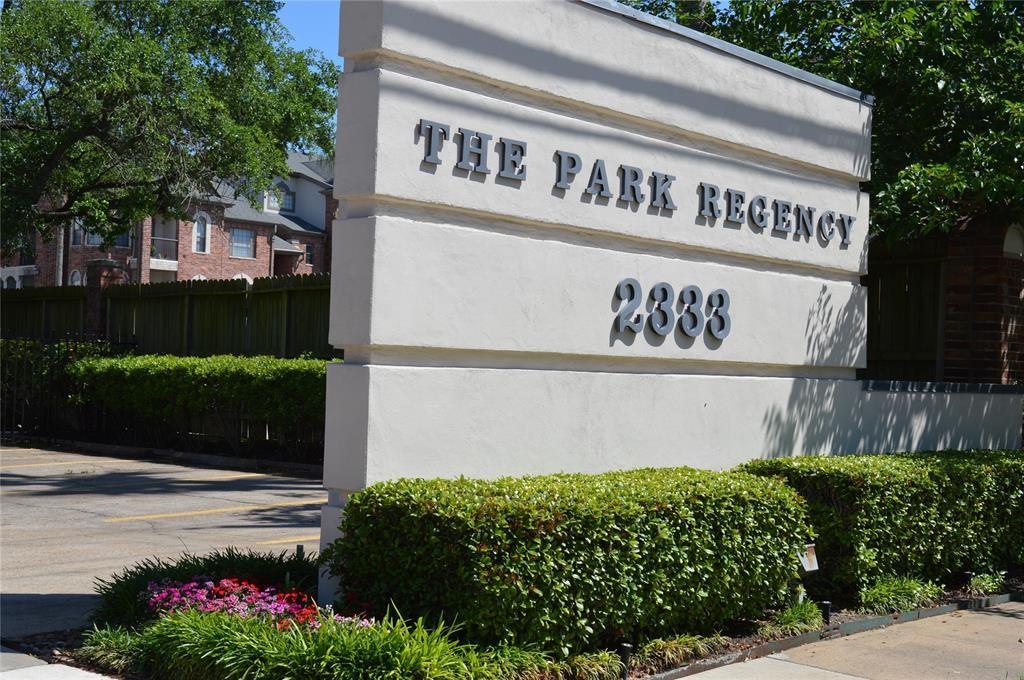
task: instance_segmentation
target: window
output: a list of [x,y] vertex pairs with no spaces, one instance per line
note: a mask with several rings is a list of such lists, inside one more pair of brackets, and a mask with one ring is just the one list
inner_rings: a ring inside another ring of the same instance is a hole
[[243,273],[239,273],[232,277],[235,280],[242,279],[246,280],[249,284],[253,284],[253,279],[250,275]]
[[200,274],[198,274],[192,277],[193,282],[194,281],[200,281],[207,280],[207,276]]
[[271,210],[293,212],[295,204],[295,194],[285,182],[279,182],[274,189],[266,192],[266,209]]
[[16,278],[12,276],[8,276],[5,281],[5,287],[8,289],[15,289],[18,287]]
[[71,245],[76,246],[82,245],[84,241],[84,227],[80,218],[75,218],[72,224],[71,241]]
[[230,254],[232,257],[255,258],[256,254],[256,243],[255,234],[252,230],[239,228],[231,228],[230,233]]
[[282,190],[281,206],[280,210],[287,212],[293,212],[295,207],[295,193],[291,191]]
[[1003,252],[1005,257],[1024,259],[1024,227],[1019,224],[1013,224],[1008,229],[1004,239]]
[[200,212],[195,215],[193,219],[193,250],[197,253],[209,253],[209,243],[210,233],[209,235],[211,220],[207,214]]
[[314,248],[313,244],[305,244],[305,263],[313,267],[314,263]]
[[125,248],[130,247],[130,240],[131,232],[124,232],[115,237],[113,245],[117,247]]
[[78,270],[71,270],[69,277],[69,286],[80,286],[84,285],[84,281],[81,272]]
[[103,244],[103,240],[102,235],[86,232],[85,236],[86,238],[86,245],[93,246],[100,246]]

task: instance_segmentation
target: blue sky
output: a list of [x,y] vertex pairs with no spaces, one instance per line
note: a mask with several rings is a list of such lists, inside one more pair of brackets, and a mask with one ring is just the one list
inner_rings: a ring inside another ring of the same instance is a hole
[[336,0],[287,0],[279,13],[279,17],[293,37],[292,45],[299,49],[316,48],[340,65],[343,61],[338,55],[338,38],[340,1]]

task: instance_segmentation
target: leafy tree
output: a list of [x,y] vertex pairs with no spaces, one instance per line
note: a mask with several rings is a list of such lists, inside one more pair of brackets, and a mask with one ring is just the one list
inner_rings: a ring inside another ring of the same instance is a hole
[[626,4],[652,15],[696,30],[708,32],[712,32],[717,16],[716,7],[708,0],[627,0]]
[[250,199],[269,186],[274,175],[286,174],[286,148],[331,150],[337,68],[319,53],[288,48],[287,35],[276,14],[280,4],[271,0],[150,0],[71,2],[60,0],[5,0],[0,25],[0,152],[2,244],[6,251],[27,244],[37,229],[45,234],[77,217],[86,228],[109,239],[153,213],[183,214],[190,200],[206,195],[225,182]]
[[[876,103],[873,115],[872,178],[865,188],[872,192],[872,228],[894,237],[910,237],[936,230],[947,231],[976,217],[989,216],[1011,220],[1024,217],[1024,3],[945,0],[939,2],[734,0],[705,20],[708,33],[784,62],[875,95]],[[663,10],[661,16],[675,19]]]

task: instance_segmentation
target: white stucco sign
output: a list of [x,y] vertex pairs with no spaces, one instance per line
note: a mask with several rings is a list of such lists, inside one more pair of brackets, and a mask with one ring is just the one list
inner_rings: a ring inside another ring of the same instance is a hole
[[868,199],[858,186],[868,178],[872,100],[859,92],[603,0],[471,3],[423,2],[342,2],[341,39],[346,71],[341,80],[335,186],[342,213],[333,226],[331,342],[345,351],[345,363],[329,365],[324,481],[331,498],[323,513],[324,540],[332,540],[347,494],[380,480],[406,476],[496,476],[680,465],[723,468],[760,456],[953,447],[1017,446],[1020,438],[1020,396],[958,391],[885,391],[855,378],[865,363],[866,292],[859,282],[867,261]]

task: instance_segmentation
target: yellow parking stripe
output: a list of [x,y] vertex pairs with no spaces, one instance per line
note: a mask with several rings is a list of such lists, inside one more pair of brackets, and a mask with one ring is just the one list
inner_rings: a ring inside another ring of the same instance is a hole
[[318,533],[313,535],[303,536],[274,540],[258,542],[256,545],[266,545],[289,544],[297,544],[315,541],[319,541],[320,536]]
[[71,460],[69,461],[60,461],[54,462],[7,465],[0,465],[0,472],[12,469],[34,467],[69,465],[89,464],[93,465],[108,464],[138,465],[142,462],[134,461],[115,461],[103,460],[99,461],[87,460]]
[[105,523],[115,523],[183,517],[188,517],[218,514],[245,512],[282,507],[290,507],[308,505],[323,505],[327,499],[314,499],[254,505],[239,505],[201,510],[119,517],[104,519]]
[[204,476],[176,478],[174,482],[212,481],[217,480],[224,481],[229,480],[255,478],[268,476],[264,473],[228,473],[223,474]]

